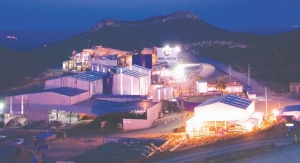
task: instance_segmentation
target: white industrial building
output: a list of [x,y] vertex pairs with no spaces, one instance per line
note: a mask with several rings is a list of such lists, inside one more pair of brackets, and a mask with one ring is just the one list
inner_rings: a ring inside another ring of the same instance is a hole
[[171,100],[173,97],[173,87],[162,87],[160,88],[155,88],[153,91],[153,102],[160,102],[162,100]]
[[232,82],[225,84],[226,86],[225,91],[227,91],[229,93],[242,93],[243,91],[243,87],[240,83],[236,82]]
[[108,75],[105,73],[98,72],[92,71],[88,72],[84,72],[76,74],[71,76],[67,76],[49,80],[48,79],[45,83],[45,89],[49,89],[63,87],[67,87],[80,89],[89,91],[90,97],[95,94],[102,94],[103,92],[103,79]]
[[112,66],[117,66],[117,58],[113,59],[100,59],[90,60],[90,65],[99,64],[99,65]]
[[114,73],[113,79],[113,83],[112,94],[127,95],[148,95],[150,87],[151,81],[151,70],[141,66],[135,65],[131,65],[133,66],[129,66],[117,69],[117,71],[115,75]]
[[[90,91],[75,88],[65,87],[59,88],[54,88],[32,93],[11,96],[5,97],[5,114],[12,115],[27,115],[28,121],[49,120],[49,110],[52,109],[63,110],[70,106],[85,100],[89,99],[90,95]],[[10,116],[5,116],[8,117]]]
[[244,130],[251,131],[255,127],[261,125],[263,113],[255,112],[254,103],[253,101],[240,97],[233,95],[225,95],[227,96],[222,96],[210,99],[206,101],[195,107],[195,116],[190,119],[186,122],[186,126],[187,133],[191,133],[195,130],[199,130],[202,127],[206,126],[223,127],[228,128],[229,125],[241,125]]
[[207,81],[203,80],[199,80],[197,81],[196,82],[196,91],[199,93],[206,93],[208,90],[208,85]]
[[275,116],[285,115],[283,116],[289,116],[294,117],[292,118],[296,121],[300,121],[300,105],[291,105],[289,106],[285,106],[285,107],[278,110],[278,115]]
[[110,66],[108,66],[100,64],[91,64],[91,71],[95,71],[99,72],[106,73],[110,71],[110,68],[113,68]]

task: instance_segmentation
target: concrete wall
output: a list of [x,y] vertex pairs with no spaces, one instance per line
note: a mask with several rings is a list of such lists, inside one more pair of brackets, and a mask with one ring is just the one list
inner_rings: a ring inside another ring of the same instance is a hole
[[123,130],[133,130],[149,128],[152,126],[154,120],[158,119],[159,117],[159,113],[161,110],[161,103],[158,103],[156,104],[150,108],[147,109],[147,118],[146,120],[142,119],[123,119]]

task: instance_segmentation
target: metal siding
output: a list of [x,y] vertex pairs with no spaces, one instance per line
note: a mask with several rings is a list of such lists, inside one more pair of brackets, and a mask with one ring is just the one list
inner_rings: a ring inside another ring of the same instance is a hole
[[28,113],[28,95],[27,94],[21,95],[5,97],[5,104],[4,113],[9,114],[26,114],[27,111]]
[[30,121],[35,121],[44,120],[48,121],[49,119],[49,111],[48,109],[40,108],[30,108],[29,113],[27,116],[27,120]]
[[58,78],[56,79],[46,80],[45,83],[45,89],[49,89],[62,87],[62,78]]
[[121,79],[121,75],[123,74],[115,74],[113,77],[113,83],[112,90],[112,94],[121,94],[121,81],[122,83]]
[[126,122],[125,123],[123,119],[123,130],[132,130],[143,129],[148,128],[150,127],[148,123],[148,120],[136,119],[130,119],[130,123]]
[[46,105],[48,104],[53,105],[70,105],[70,97],[50,92],[45,92],[41,93],[29,94],[29,107],[31,108],[33,106],[41,104]]
[[85,100],[89,99],[90,95],[90,92],[87,92],[80,94],[76,96],[71,97],[71,105],[81,102]]
[[123,95],[130,95],[131,93],[130,78],[130,76],[125,74],[121,74],[123,75],[123,79],[122,77],[123,81],[122,83],[123,87]]
[[69,77],[65,77],[65,83],[66,87],[77,88],[77,79]]
[[81,80],[78,80],[77,78],[77,87],[75,88],[86,90],[90,90],[90,87],[89,82]]
[[140,95],[140,79],[138,78],[131,77],[133,81],[132,88],[131,88],[133,91],[133,95]]
[[201,118],[198,120],[203,121],[226,121],[235,120],[246,121],[248,117],[246,115],[246,110],[235,107],[225,104],[219,102],[213,104],[197,107],[195,109],[195,116]]
[[91,59],[90,64],[101,64],[107,66],[117,66],[117,60],[92,60]]

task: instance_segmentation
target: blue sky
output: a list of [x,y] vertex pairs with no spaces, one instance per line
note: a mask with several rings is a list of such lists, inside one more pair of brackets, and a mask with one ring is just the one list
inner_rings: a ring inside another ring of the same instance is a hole
[[1,0],[0,7],[0,30],[66,30],[83,31],[87,30],[100,21],[107,18],[111,18],[123,20],[140,20],[152,16],[172,14],[177,11],[190,11],[196,14],[201,19],[213,25],[226,30],[235,31],[241,31],[252,32],[258,31],[267,33],[274,30],[290,30],[298,28],[294,25],[300,25],[300,0]]

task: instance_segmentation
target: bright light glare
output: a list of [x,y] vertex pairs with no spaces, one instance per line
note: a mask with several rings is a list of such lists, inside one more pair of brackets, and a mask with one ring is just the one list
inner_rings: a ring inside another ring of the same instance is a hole
[[168,49],[170,49],[170,47],[171,46],[167,45],[163,48]]
[[252,131],[253,129],[253,127],[250,123],[246,122],[245,126],[248,131]]
[[275,109],[273,111],[274,116],[277,116],[279,113],[279,111]]
[[177,78],[182,78],[184,75],[184,68],[180,65],[178,65],[175,69],[175,71]]
[[175,47],[175,51],[178,52],[180,52],[180,47]]
[[0,103],[0,109],[1,111],[4,107],[4,104],[2,103]]

